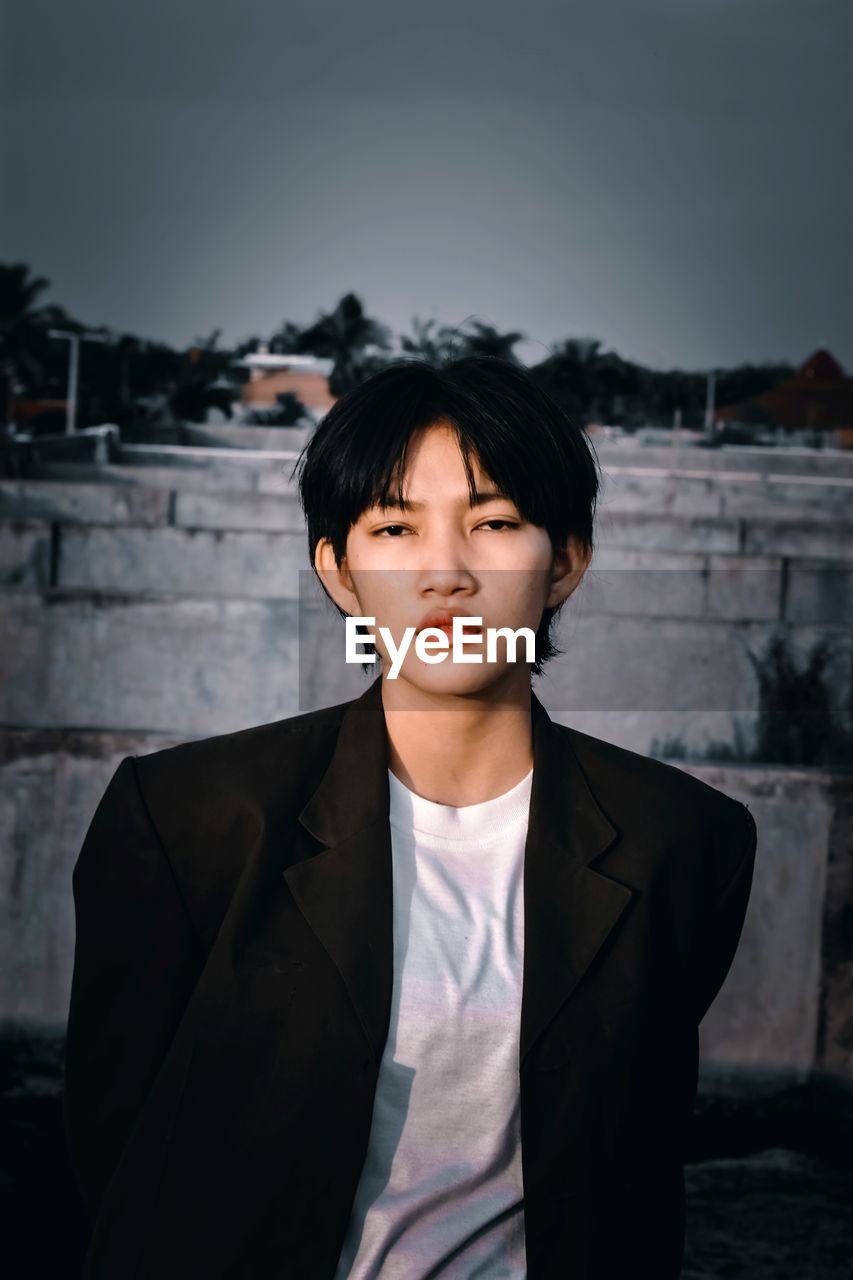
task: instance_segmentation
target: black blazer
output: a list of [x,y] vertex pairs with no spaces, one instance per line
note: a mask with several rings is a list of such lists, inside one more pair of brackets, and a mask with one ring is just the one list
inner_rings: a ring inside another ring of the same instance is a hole
[[[97,808],[72,874],[77,930],[68,1030],[64,1108],[72,1164],[94,1224],[84,1275],[112,1280],[322,1280],[333,1276],[366,1151],[379,1064],[388,1029],[392,981],[392,889],[387,742],[379,676],[361,697],[338,706],[121,760]],[[621,1280],[629,1274],[664,1280],[679,1276],[684,1242],[684,1141],[696,1094],[699,1023],[726,976],[739,939],[752,879],[757,830],[747,807],[685,772],[552,721],[533,693],[534,769],[524,872],[525,938],[519,1072],[524,1209],[529,1280]]]

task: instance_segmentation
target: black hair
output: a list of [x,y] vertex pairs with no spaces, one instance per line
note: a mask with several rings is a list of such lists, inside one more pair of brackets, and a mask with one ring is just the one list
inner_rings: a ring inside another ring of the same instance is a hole
[[[593,550],[593,523],[599,487],[597,456],[587,433],[535,381],[524,367],[493,356],[465,356],[440,364],[413,357],[395,360],[340,397],[323,418],[298,457],[291,478],[299,470],[299,497],[307,524],[310,561],[313,567],[317,543],[328,538],[339,567],[345,554],[348,533],[366,509],[383,502],[401,499],[408,443],[418,430],[442,422],[456,431],[472,497],[477,489],[469,460],[472,453],[497,486],[512,499],[524,519],[547,530],[556,551],[573,535],[588,552]],[[532,673],[540,674],[543,663],[561,651],[554,642],[551,629],[563,603],[545,609],[537,632]]]

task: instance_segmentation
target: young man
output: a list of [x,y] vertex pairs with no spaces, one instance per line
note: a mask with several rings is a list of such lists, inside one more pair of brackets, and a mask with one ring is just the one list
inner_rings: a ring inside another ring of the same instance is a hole
[[[335,707],[121,761],[96,811],[74,871],[77,936],[68,1036],[65,1113],[72,1160],[94,1223],[87,1277],[228,1280],[469,1277],[594,1280],[679,1276],[684,1242],[684,1141],[696,1093],[699,1023],[723,982],[737,946],[751,885],[757,831],[747,807],[682,771],[554,722],[532,691],[531,678],[554,652],[551,627],[590,563],[598,472],[587,439],[522,369],[491,358],[465,358],[439,369],[414,360],[394,364],[337,401],[299,459],[311,561],[334,604],[375,639],[380,672],[362,696]],[[488,661],[429,660],[447,645],[454,615],[468,615],[465,650]],[[535,636],[533,655],[486,643],[499,627]]]

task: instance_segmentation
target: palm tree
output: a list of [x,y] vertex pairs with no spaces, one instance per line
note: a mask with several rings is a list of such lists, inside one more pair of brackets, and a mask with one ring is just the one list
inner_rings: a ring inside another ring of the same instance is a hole
[[441,326],[434,334],[432,331],[437,322],[433,317],[424,321],[415,316],[412,321],[413,336],[401,335],[401,346],[403,351],[437,365],[444,363],[458,353],[459,337],[458,332],[446,325]]
[[461,354],[494,356],[517,364],[521,363],[512,348],[526,337],[524,333],[517,331],[502,333],[493,326],[475,319],[468,322],[470,326],[467,332],[460,330],[462,347]]
[[249,354],[256,352],[264,340],[258,335],[253,335],[239,342],[235,347],[232,354],[236,358],[241,358]]
[[211,379],[224,375],[229,371],[233,355],[232,351],[221,348],[219,344],[222,333],[222,328],[214,328],[207,337],[196,338],[189,351],[190,363],[195,366],[198,374]]
[[222,333],[222,329],[218,327],[213,329],[207,337],[197,338],[192,346],[204,351],[211,352],[217,350]]
[[332,312],[319,315],[316,321],[299,335],[297,346],[299,352],[333,359],[334,364],[329,380],[329,389],[333,395],[342,395],[387,362],[382,354],[392,348],[392,334],[387,326],[365,314],[361,300],[351,291],[342,297]]
[[581,339],[571,338],[554,345],[549,356],[539,364],[531,368],[530,373],[534,380],[570,413],[582,422],[588,420],[596,401],[596,374],[601,344],[599,340],[588,338]]
[[25,391],[31,392],[40,390],[45,378],[45,369],[51,354],[51,341],[46,330],[53,325],[81,329],[61,307],[55,305],[37,306],[36,301],[51,284],[45,277],[31,275],[29,267],[24,263],[0,264],[0,411],[5,423],[8,417],[8,406],[13,395]]
[[299,345],[303,332],[301,327],[290,321],[283,321],[271,338],[268,345],[269,353],[284,354],[293,354],[299,352]]
[[649,371],[611,351],[603,351],[601,341],[591,338],[569,338],[553,345],[547,358],[529,370],[532,378],[579,421],[586,423],[598,419],[610,422],[616,421],[635,426],[643,419],[651,396],[650,390],[652,377]]

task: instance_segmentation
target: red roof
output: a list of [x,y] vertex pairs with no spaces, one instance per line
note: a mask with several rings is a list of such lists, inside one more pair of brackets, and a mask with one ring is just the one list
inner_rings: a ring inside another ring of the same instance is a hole
[[829,429],[853,427],[853,379],[847,377],[842,367],[827,350],[819,349],[792,375],[770,390],[733,405],[723,406],[715,411],[714,420],[782,426],[793,429]]
[[836,359],[826,349],[820,348],[801,366],[794,378],[814,379],[832,381],[845,378],[844,371]]

